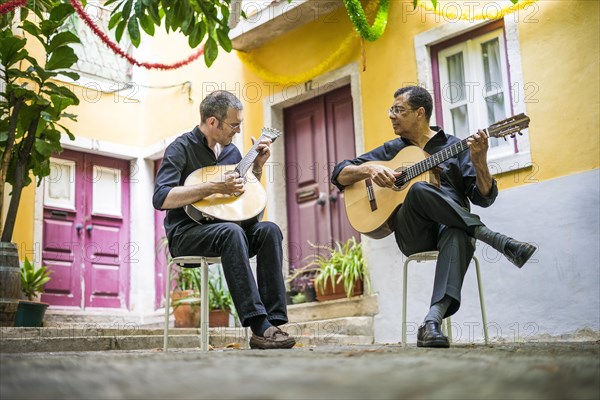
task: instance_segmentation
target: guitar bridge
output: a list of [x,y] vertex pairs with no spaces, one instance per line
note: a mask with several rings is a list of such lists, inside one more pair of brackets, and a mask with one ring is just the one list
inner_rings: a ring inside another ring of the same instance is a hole
[[378,209],[377,203],[375,198],[375,194],[372,181],[371,178],[369,178],[365,180],[366,190],[367,188],[367,194],[371,210],[372,211],[374,211]]

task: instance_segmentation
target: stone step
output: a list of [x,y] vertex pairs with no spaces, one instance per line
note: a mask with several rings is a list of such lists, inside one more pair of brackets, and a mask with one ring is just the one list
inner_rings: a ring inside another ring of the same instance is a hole
[[346,298],[321,302],[312,302],[288,306],[288,317],[290,322],[297,322],[316,321],[347,317],[372,316],[378,314],[378,299],[376,295],[370,296],[358,296],[347,299]]
[[[130,350],[150,350],[163,351],[163,338],[161,334],[151,336],[132,336],[118,338],[114,337],[74,338],[52,338],[23,340],[19,339],[8,339],[0,340],[0,353],[33,353],[46,352],[95,351]],[[297,337],[297,346],[312,347],[326,345],[350,345],[369,344],[373,343],[372,337],[362,336],[331,335],[323,338],[311,337]],[[194,348],[199,348],[199,335],[178,335],[169,337],[169,349]],[[210,344],[215,350],[233,346],[244,350],[248,348],[247,342],[241,341],[233,341],[234,337],[210,336]]]
[[[69,328],[52,327],[36,328],[0,328],[0,353],[40,352],[130,350],[151,349],[163,349],[163,329],[138,328],[132,325],[127,325],[121,328],[88,328],[76,325]],[[373,324],[372,317],[347,317],[320,321],[292,322],[283,327],[289,334],[297,338],[298,343],[303,346],[369,344],[373,344]],[[209,328],[209,341],[213,347],[220,348],[237,343],[236,347],[247,348],[246,330],[242,328]],[[199,329],[169,328],[169,348],[192,348],[199,347]],[[251,335],[249,329],[247,334]]]
[[[66,327],[76,326],[84,328],[108,328],[125,329],[129,327],[162,328],[164,319],[163,310],[158,310],[149,314],[139,315],[132,312],[120,310],[78,310],[54,308],[52,306],[45,312],[44,327]],[[349,299],[345,298],[323,302],[313,302],[288,306],[288,317],[291,322],[319,321],[345,317],[368,316],[375,316],[378,312],[378,301],[376,295],[369,296],[361,295]],[[171,314],[171,322],[174,319]]]

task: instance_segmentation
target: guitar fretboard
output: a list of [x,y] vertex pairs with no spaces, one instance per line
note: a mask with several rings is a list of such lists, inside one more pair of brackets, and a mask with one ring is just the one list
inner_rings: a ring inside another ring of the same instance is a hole
[[398,188],[405,183],[431,169],[445,161],[468,149],[467,138],[466,138],[461,141],[447,147],[419,162],[403,170],[396,180],[395,184]]
[[258,155],[258,151],[256,149],[258,145],[262,139],[266,138],[266,135],[261,135],[259,138],[248,152],[238,164],[235,169],[235,170],[242,178],[252,166],[255,160]]
[[[422,174],[454,156],[468,149],[467,140],[476,135],[472,135],[459,142],[447,147],[419,162],[403,170],[394,183],[396,187],[400,187],[412,179]],[[489,138],[499,138],[509,135],[513,138],[516,133],[521,134],[521,130],[528,128],[530,119],[525,114],[521,113],[491,125],[484,130]]]

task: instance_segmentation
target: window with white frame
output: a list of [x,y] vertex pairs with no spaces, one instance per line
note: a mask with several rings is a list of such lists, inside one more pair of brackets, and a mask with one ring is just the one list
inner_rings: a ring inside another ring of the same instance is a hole
[[[436,93],[438,120],[447,132],[461,138],[469,136],[477,131],[512,115],[510,87],[503,28],[480,34],[475,31],[472,36],[458,42],[453,41],[435,46],[432,50],[432,58],[437,60],[439,83]],[[492,159],[514,154],[518,149],[515,142],[516,138],[507,140],[491,138],[488,158]]]
[[[96,87],[109,91],[114,91],[122,85],[128,86],[132,79],[132,68],[128,61],[117,55],[100,40],[78,15],[72,15],[66,22],[66,29],[77,35],[82,43],[71,45],[79,60],[72,68],[82,76],[79,83],[96,82],[106,82],[109,84]],[[85,11],[99,28],[115,42],[114,31],[108,31],[111,10],[103,5],[104,0],[90,0],[86,3]],[[131,53],[132,46],[127,34],[124,34],[118,45],[127,53]]]

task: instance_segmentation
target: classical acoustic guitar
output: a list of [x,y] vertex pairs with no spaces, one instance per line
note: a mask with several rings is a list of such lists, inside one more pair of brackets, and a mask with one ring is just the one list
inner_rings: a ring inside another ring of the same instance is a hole
[[191,173],[184,182],[184,186],[188,186],[223,179],[228,174],[238,173],[244,180],[245,186],[243,193],[234,195],[216,194],[206,197],[194,203],[183,207],[190,218],[199,223],[223,221],[242,223],[259,218],[266,205],[266,193],[261,183],[254,175],[251,170],[252,165],[258,154],[257,147],[261,139],[270,139],[272,142],[281,135],[280,131],[270,128],[263,128],[260,137],[249,151],[237,165],[219,165],[203,167]]
[[[467,138],[459,142],[445,148],[431,156],[417,146],[408,146],[403,149],[390,161],[368,161],[363,165],[382,165],[399,172],[394,185],[391,189],[378,186],[369,178],[355,183],[346,187],[344,191],[345,206],[349,221],[356,230],[372,238],[383,238],[392,232],[391,217],[403,203],[409,189],[415,182],[424,181],[439,185],[439,180],[434,167],[468,149]],[[530,119],[524,114],[519,114],[498,122],[485,129],[489,137],[504,138],[509,135],[513,137],[529,126]]]

